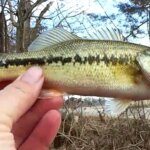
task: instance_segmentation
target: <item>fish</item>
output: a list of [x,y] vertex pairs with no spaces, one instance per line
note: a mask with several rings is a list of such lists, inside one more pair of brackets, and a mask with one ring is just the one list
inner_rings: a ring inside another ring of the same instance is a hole
[[[27,52],[20,53],[4,54],[0,54],[0,83],[7,83],[8,81],[12,81],[25,72],[29,68],[34,65],[39,66],[43,69],[45,79],[41,93],[41,97],[62,93],[63,95],[67,94],[76,95],[90,96],[107,97],[116,98],[107,105],[107,110],[111,109],[118,114],[124,110],[130,105],[131,101],[150,99],[150,47],[138,44],[131,43],[123,40],[122,36],[117,32],[113,30],[113,32],[109,30],[105,32],[101,33],[102,39],[89,39],[81,38],[76,35],[69,32],[63,29],[55,28],[55,29],[47,31],[39,35],[31,44],[28,48]],[[103,38],[107,34],[107,39]]]

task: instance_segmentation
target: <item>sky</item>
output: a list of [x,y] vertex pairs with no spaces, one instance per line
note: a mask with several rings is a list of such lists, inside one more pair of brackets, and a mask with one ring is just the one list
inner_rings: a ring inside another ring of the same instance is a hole
[[[105,27],[105,26],[110,27],[110,26],[114,28],[114,25],[109,21],[105,24],[99,21],[100,20],[93,22],[93,20],[87,15],[90,14],[105,15],[105,11],[109,17],[112,13],[116,14],[119,13],[118,9],[115,7],[116,3],[121,2],[129,2],[129,0],[99,0],[100,4],[101,2],[102,7],[99,5],[98,0],[74,0],[76,1],[70,0],[47,0],[47,1],[39,6],[38,7],[34,13],[35,16],[38,16],[41,11],[46,5],[48,3],[51,1],[54,4],[50,7],[50,11],[48,11],[45,15],[45,17],[51,17],[55,18],[51,20],[46,20],[42,22],[44,24],[50,29],[54,27],[59,23],[62,18],[66,17],[67,19],[63,21],[63,26],[66,30],[71,31],[73,30],[76,35],[83,37],[96,39],[97,37],[97,31],[95,30]],[[150,46],[150,39],[149,41],[148,35],[144,35],[143,37],[139,39],[135,39],[131,38],[128,40],[131,42],[137,43]],[[124,28],[122,25],[118,23],[118,20],[113,20],[113,22],[117,28],[121,29],[122,32],[124,36],[126,36],[126,32],[125,31],[129,30],[128,28]],[[142,26],[141,25],[141,29],[145,30],[147,29],[147,25],[146,24]],[[58,7],[58,6],[61,8],[62,14],[59,14],[60,13]],[[69,17],[77,14],[80,14],[75,17]],[[34,18],[32,24],[34,27]],[[59,17],[55,17],[58,13],[59,15],[57,16]],[[6,15],[7,19],[10,17]],[[93,25],[95,29],[91,26],[91,24]],[[70,25],[71,29],[67,27]],[[124,16],[120,16],[123,18],[124,20]],[[33,0],[33,2],[35,1],[37,0]],[[86,27],[87,31],[85,29]]]
[[[78,36],[90,38],[97,38],[96,32],[97,31],[91,28],[91,23],[89,23],[89,20],[93,24],[95,29],[99,29],[105,27],[103,26],[113,27],[114,29],[114,25],[108,21],[107,24],[103,24],[103,23],[98,21],[96,22],[92,22],[87,15],[88,14],[92,14],[105,15],[105,11],[108,15],[108,16],[112,14],[112,13],[116,14],[119,13],[118,9],[115,7],[116,3],[121,2],[130,2],[127,0],[99,0],[100,4],[101,2],[102,8],[97,1],[98,0],[74,0],[76,1],[70,0],[52,0],[53,4],[51,8],[50,7],[50,12],[46,12],[45,16],[49,16],[49,14],[52,14],[53,17],[59,13],[58,6],[60,7],[63,13],[62,14],[64,15],[57,15],[60,16],[56,18],[50,21],[50,20],[43,21],[44,24],[48,26],[49,29],[53,28],[54,26],[58,24],[60,20],[64,17],[66,17],[67,22],[69,23],[72,29]],[[139,39],[135,39],[131,38],[128,40],[131,42],[137,43],[150,46],[150,42],[148,36],[144,35],[143,37]],[[126,36],[126,32],[125,31],[130,29],[124,28],[123,28],[122,24],[120,24],[119,25],[118,20],[112,20],[116,27],[122,30],[124,36]],[[44,3],[38,7],[38,11],[35,11],[35,15],[39,16],[38,15],[44,6],[50,1],[48,0],[48,1]],[[69,32],[70,30],[64,20],[63,22],[65,30],[66,28]],[[78,15],[79,16],[69,18],[69,16],[72,16],[79,13],[82,13]],[[145,30],[147,27],[146,23],[145,25],[142,26],[141,29]],[[89,33],[88,34],[85,30],[86,27]],[[83,22],[85,26],[83,28],[82,24]],[[121,16],[123,20],[124,18],[125,20],[124,16]]]

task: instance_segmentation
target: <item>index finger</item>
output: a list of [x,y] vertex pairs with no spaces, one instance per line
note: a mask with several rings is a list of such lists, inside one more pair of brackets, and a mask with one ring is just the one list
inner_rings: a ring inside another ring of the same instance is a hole
[[[38,67],[32,67],[22,76],[18,79],[13,82],[12,84],[8,85],[5,89],[0,92],[0,119],[6,119],[10,124],[12,127],[12,123],[18,120],[33,104],[36,100],[40,92],[44,79],[42,70]],[[2,121],[3,123],[3,120]]]

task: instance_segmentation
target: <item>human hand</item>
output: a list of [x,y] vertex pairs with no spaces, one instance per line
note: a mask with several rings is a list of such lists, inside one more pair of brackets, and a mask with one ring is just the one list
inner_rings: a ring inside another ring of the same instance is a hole
[[40,91],[44,80],[43,74],[41,69],[37,67],[31,67],[26,73],[21,76],[11,84],[7,86],[4,90],[0,91],[0,150],[35,150],[33,149],[40,150],[48,150],[49,144],[51,144],[59,128],[61,120],[60,114],[57,110],[62,106],[63,102],[62,97],[55,97],[51,99],[37,100]]

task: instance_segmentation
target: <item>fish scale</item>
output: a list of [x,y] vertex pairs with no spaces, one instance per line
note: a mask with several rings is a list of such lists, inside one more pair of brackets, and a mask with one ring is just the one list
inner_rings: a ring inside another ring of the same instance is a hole
[[[58,34],[59,30],[54,34],[52,34],[54,39],[49,38],[43,43],[43,47],[40,46],[40,36],[29,46],[30,51],[22,53],[6,54],[1,54],[0,59],[0,81],[14,79],[24,72],[26,70],[33,65],[37,65],[42,67],[44,73],[45,79],[43,89],[53,89],[64,92],[64,93],[82,95],[109,97],[121,98],[126,99],[138,100],[150,98],[150,87],[147,82],[141,70],[137,57],[145,51],[150,50],[150,48],[145,46],[140,45],[127,42],[120,41],[104,40],[93,40],[81,39],[69,33],[64,31],[65,35],[62,37]],[[50,31],[50,33],[45,33],[47,38],[50,34],[56,31]],[[44,35],[42,35],[42,39],[44,42]],[[56,42],[59,37],[59,43]],[[52,40],[52,43],[47,41]]]
[[[62,43],[52,47],[48,47],[40,51],[35,51],[23,53],[8,55],[1,59],[0,63],[0,67],[3,68],[4,76],[0,76],[0,79],[8,78],[7,77],[9,70],[12,70],[11,76],[14,76],[14,78],[32,65],[38,65],[42,67],[45,73],[45,77],[51,82],[56,82],[58,87],[60,82],[60,88],[66,90],[66,84],[69,88],[75,86],[77,88],[100,88],[98,89],[105,88],[109,88],[110,90],[119,89],[127,89],[134,88],[138,87],[138,82],[135,82],[135,76],[141,76],[140,69],[136,61],[136,57],[139,52],[143,51],[148,48],[144,46],[138,47],[138,45],[133,44],[127,45],[129,44],[124,42],[110,41],[105,41],[83,40],[73,40],[71,41]],[[101,96],[100,89],[99,92],[95,92],[91,95]],[[17,71],[19,66],[21,71]],[[84,92],[83,95],[87,95]],[[72,94],[74,94],[71,89]],[[107,46],[107,51],[106,48],[106,44]]]

